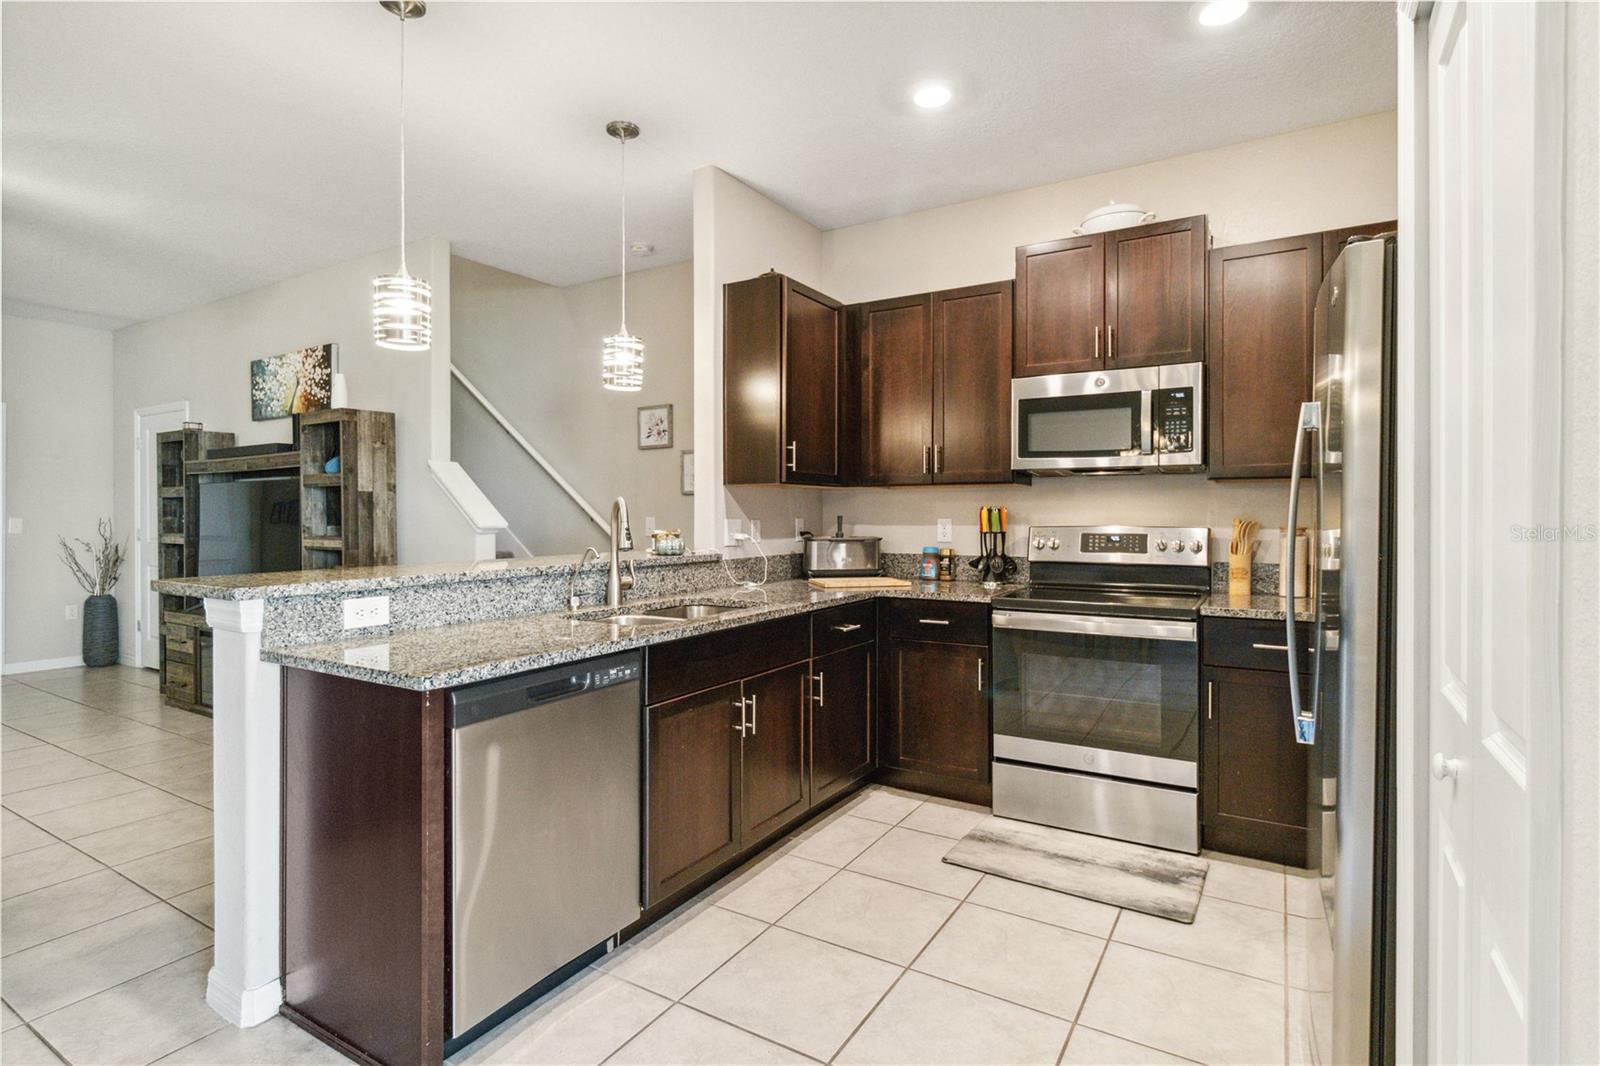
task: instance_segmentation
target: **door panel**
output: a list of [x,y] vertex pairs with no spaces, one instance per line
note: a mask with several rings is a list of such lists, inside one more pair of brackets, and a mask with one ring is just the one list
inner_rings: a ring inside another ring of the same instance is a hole
[[1206,355],[1210,413],[1208,471],[1210,477],[1287,477],[1290,472],[1299,405],[1312,397],[1314,311],[1322,274],[1322,234],[1313,234],[1218,249],[1210,253],[1208,280],[1208,339]]
[[1108,232],[1105,251],[1106,365],[1112,368],[1201,361],[1204,356],[1206,225],[1204,215]]
[[650,903],[657,902],[739,851],[740,748],[738,731],[740,687],[737,682],[647,709],[648,785],[647,897]]
[[927,294],[861,305],[857,310],[862,389],[862,482],[866,484],[898,484],[927,483],[931,478],[933,390],[931,300]]
[[990,741],[989,698],[983,688],[989,649],[980,646],[892,640],[885,647],[885,702],[882,713],[882,748],[884,764],[895,768],[977,781],[988,781]]
[[1105,236],[1093,234],[1019,247],[1016,252],[1016,283],[1014,376],[1021,377],[1092,370],[1104,366],[1105,276]]
[[936,381],[935,394],[935,455],[933,481],[941,483],[1010,482],[1010,383],[1012,356],[1012,282],[999,283],[937,293],[933,296],[933,340]]
[[1205,846],[1249,857],[1301,866],[1306,863],[1308,814],[1307,803],[1308,748],[1296,743],[1288,723],[1291,715],[1287,673],[1269,671],[1209,669],[1205,677],[1202,753],[1202,818]]
[[743,682],[743,694],[748,703],[746,730],[743,737],[741,815],[740,820],[741,846],[748,846],[804,812],[811,792],[805,769],[806,704],[807,664],[801,663],[764,674]]
[[839,414],[844,348],[842,308],[834,301],[793,281],[788,281],[784,383],[784,482],[833,484],[840,480]]
[[875,648],[869,643],[818,658],[813,662],[812,698],[810,728],[811,744],[810,774],[812,806],[827,800],[872,769],[873,689],[872,675]]

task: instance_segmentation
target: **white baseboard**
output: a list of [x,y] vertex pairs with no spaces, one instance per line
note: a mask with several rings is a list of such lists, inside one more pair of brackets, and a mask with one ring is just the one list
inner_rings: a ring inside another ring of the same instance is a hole
[[84,666],[84,662],[80,655],[53,659],[32,660],[5,664],[3,670],[4,675],[22,674]]
[[243,992],[238,991],[213,967],[208,974],[206,1000],[213,1010],[236,1027],[249,1028],[269,1020],[276,1015],[283,1001],[282,983],[278,979],[258,988]]

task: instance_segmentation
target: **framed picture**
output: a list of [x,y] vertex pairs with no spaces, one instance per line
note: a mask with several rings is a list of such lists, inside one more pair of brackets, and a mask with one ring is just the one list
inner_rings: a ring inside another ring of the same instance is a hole
[[680,452],[681,473],[680,471],[681,495],[694,496],[694,472],[693,457],[695,453],[691,450]]
[[672,404],[663,404],[638,408],[638,448],[642,450],[671,448],[673,443]]
[[254,360],[250,364],[251,418],[255,421],[278,419],[328,407],[331,399],[332,369],[336,354],[336,344],[324,344]]

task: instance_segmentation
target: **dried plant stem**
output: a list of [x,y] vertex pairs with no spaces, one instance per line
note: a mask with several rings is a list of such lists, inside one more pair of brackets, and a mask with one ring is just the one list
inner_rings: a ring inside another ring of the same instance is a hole
[[109,594],[119,580],[124,554],[122,545],[115,542],[113,524],[109,519],[101,519],[97,525],[98,545],[79,538],[76,542],[93,566],[93,572],[80,557],[79,552],[66,537],[59,537],[61,558],[78,584],[91,596]]

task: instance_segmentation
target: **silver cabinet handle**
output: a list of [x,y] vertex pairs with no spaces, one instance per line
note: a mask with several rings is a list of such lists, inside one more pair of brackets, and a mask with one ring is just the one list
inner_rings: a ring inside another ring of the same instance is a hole
[[797,441],[791,441],[787,446],[789,457],[787,464],[787,469],[791,471],[797,471]]
[[1113,326],[1106,326],[1107,338],[1107,361],[1114,361],[1115,355],[1115,346],[1114,342],[1115,332]]
[[918,618],[919,624],[932,625],[947,626],[951,624],[949,620],[945,619],[923,618]]
[[1099,362],[1102,357],[1101,343],[1102,341],[1102,325],[1096,325],[1094,329],[1094,359]]
[[981,694],[984,690],[983,676],[984,672],[984,660],[980,657],[977,661],[977,691]]
[[733,727],[741,736],[745,736],[747,731],[746,708],[746,700],[742,698],[737,700],[733,701],[733,706],[739,709],[740,715],[738,724]]
[[825,706],[825,671],[819,671],[813,677],[815,684],[814,699],[818,706]]
[[937,444],[933,446],[933,472],[936,474],[941,472],[942,464],[942,445]]
[[1273,651],[1288,651],[1288,645],[1282,644],[1253,643],[1252,648],[1256,650]]
[[749,708],[749,720],[748,727],[750,736],[755,736],[757,732],[757,698],[754,693],[748,698]]
[[861,629],[863,625],[855,623],[848,623],[846,624],[835,624],[831,626],[832,630],[842,633],[850,633]]
[[1214,717],[1214,682],[1207,680],[1207,719],[1210,720]]
[[925,445],[923,450],[922,473],[927,475],[930,471],[930,461],[932,450],[931,445]]

